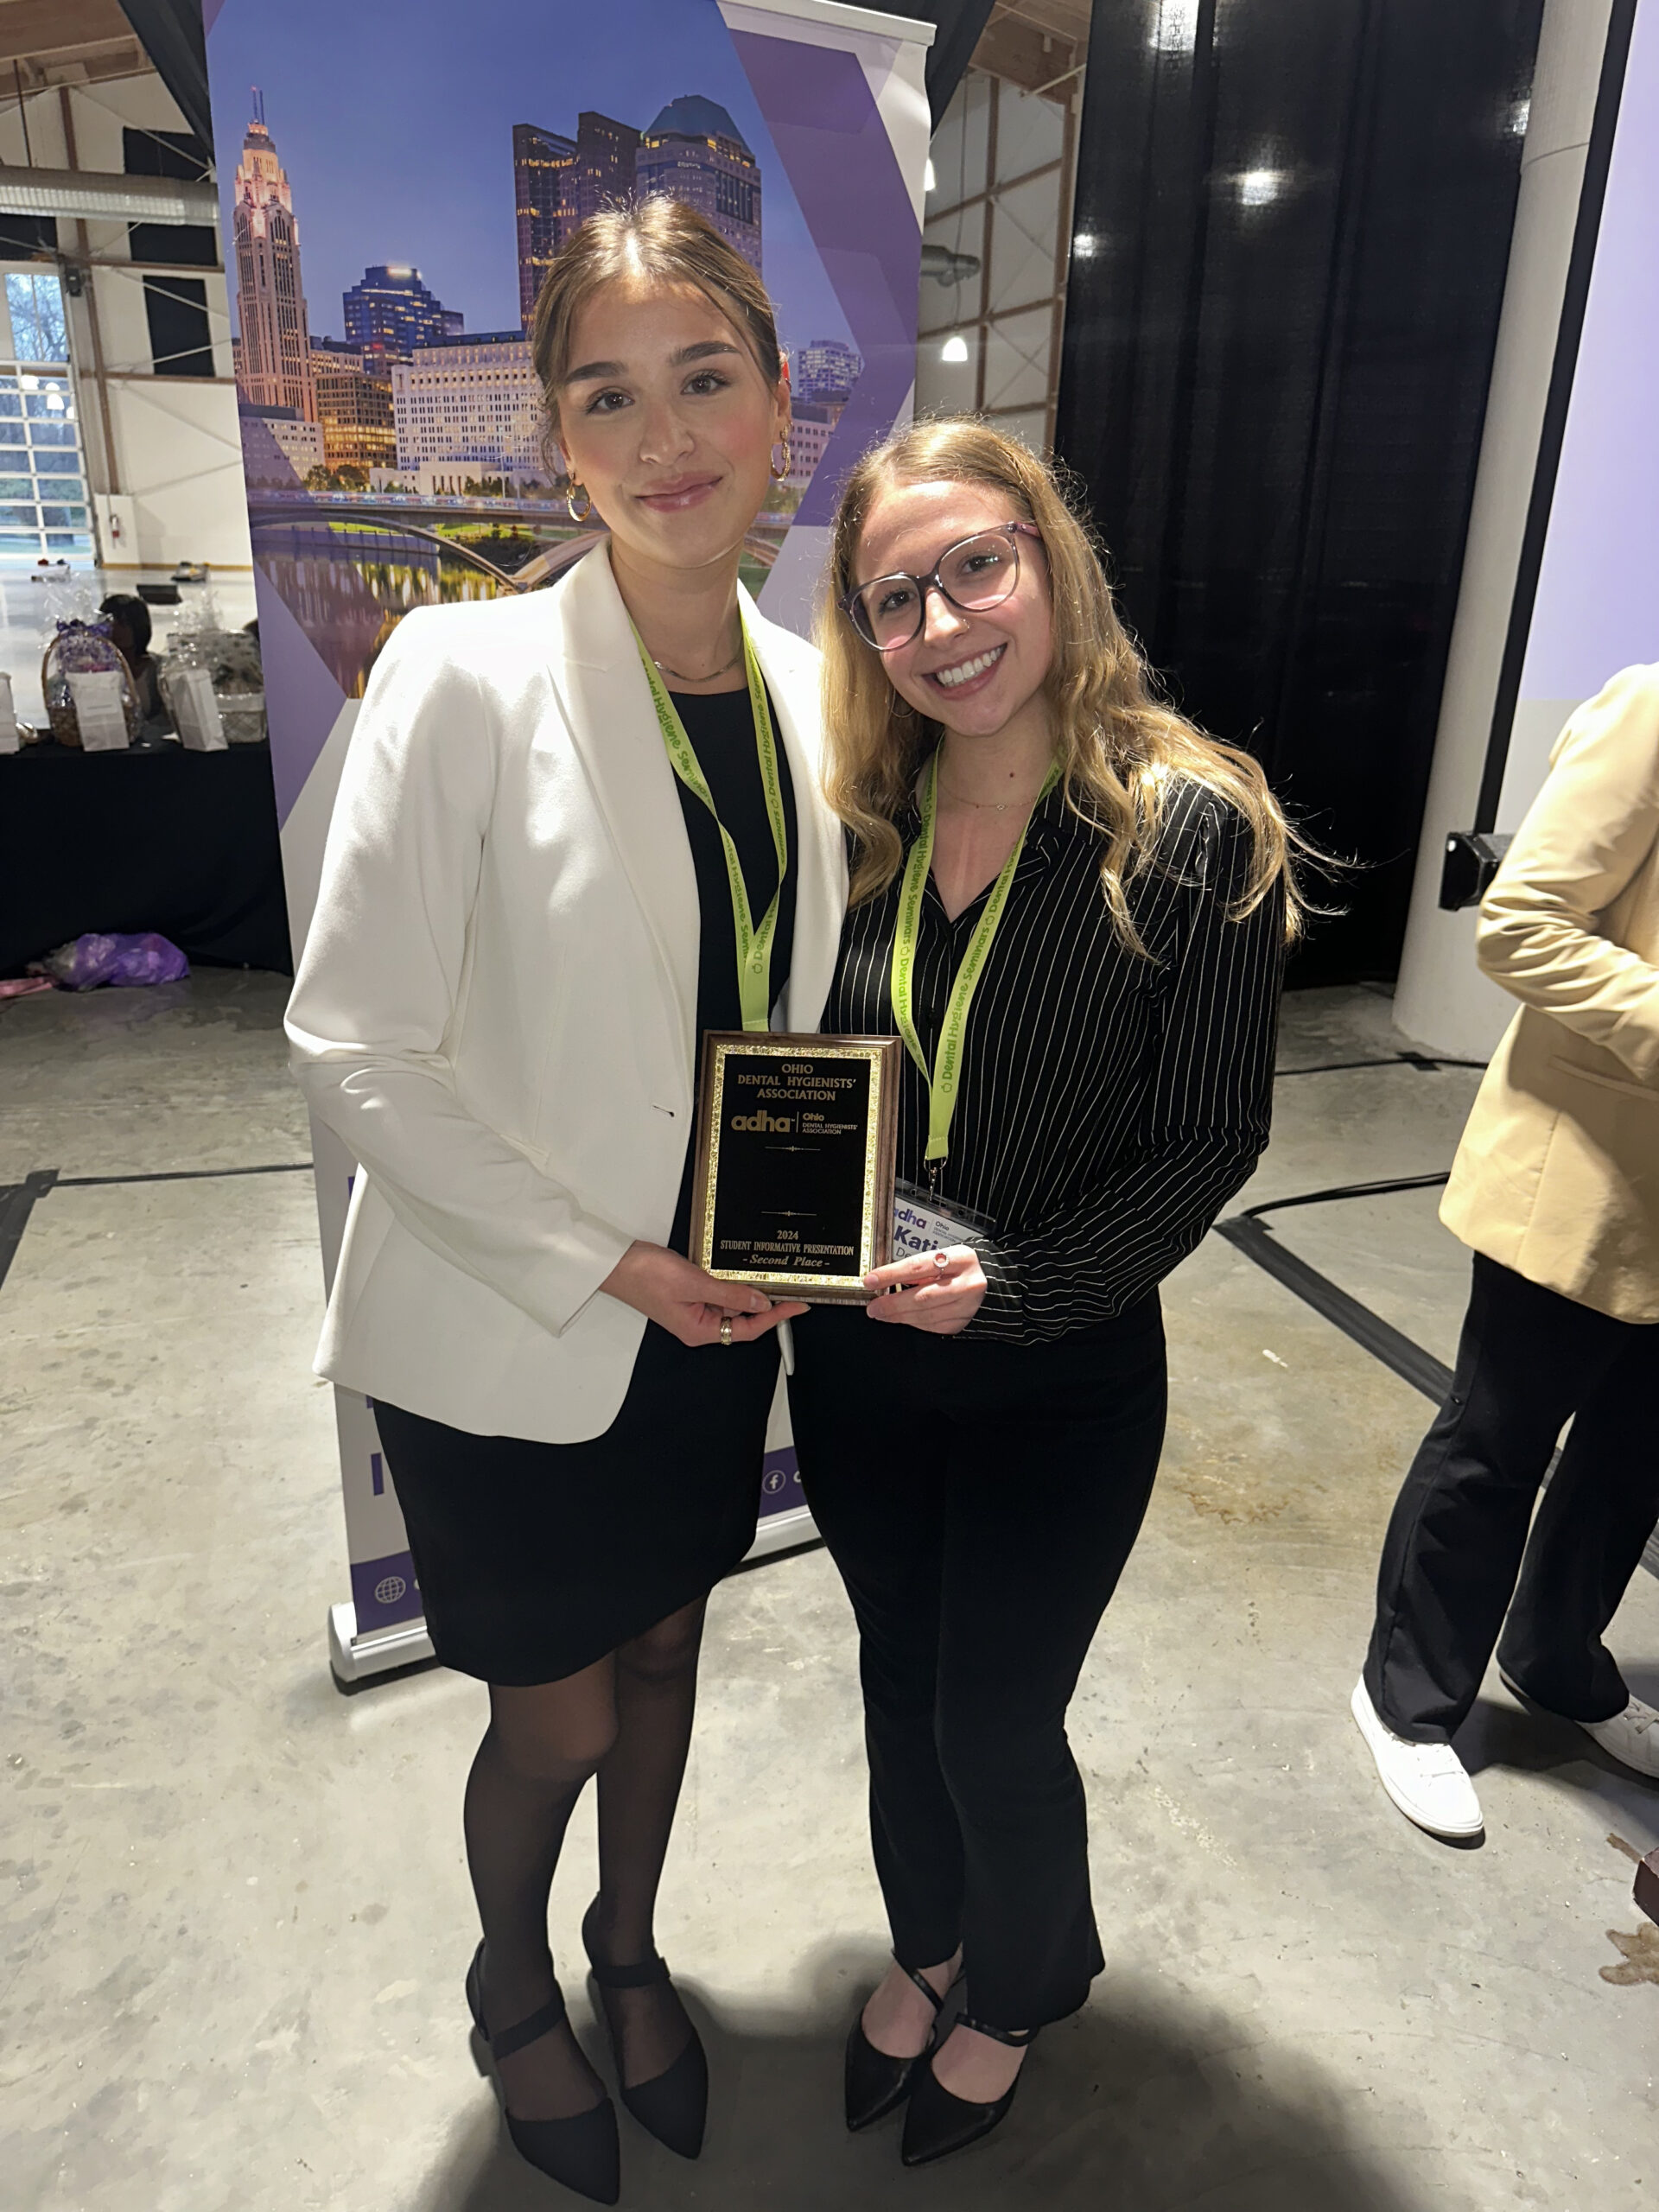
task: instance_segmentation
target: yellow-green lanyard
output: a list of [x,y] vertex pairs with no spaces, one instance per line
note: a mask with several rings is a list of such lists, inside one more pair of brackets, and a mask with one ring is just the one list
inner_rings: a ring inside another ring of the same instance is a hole
[[741,1022],[745,1031],[764,1031],[769,1028],[771,958],[787,861],[787,835],[776,745],[765,684],[748,632],[744,629],[743,648],[760,772],[779,871],[778,887],[758,927],[754,925],[741,862],[734,841],[723,824],[685,728],[657,670],[635,632],[669,758],[677,777],[707,808],[719,830],[726,861],[734,919]]
[[1052,766],[992,888],[955,977],[944,1014],[935,1065],[931,1073],[912,1017],[912,985],[925,890],[931,863],[937,815],[938,752],[925,771],[922,793],[920,832],[908,856],[901,887],[891,966],[890,986],[893,1011],[910,1055],[929,1084],[929,1128],[925,1159],[931,1166],[948,1157],[949,1136],[960,1083],[966,1024],[971,1000],[982,974],[1022,852],[1033,813],[1059,780],[1058,766]]

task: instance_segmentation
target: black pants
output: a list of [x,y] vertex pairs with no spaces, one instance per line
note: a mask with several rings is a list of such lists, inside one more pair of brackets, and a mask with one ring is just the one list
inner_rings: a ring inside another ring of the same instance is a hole
[[[1414,1743],[1446,1742],[1468,1714],[1495,1647],[1505,1674],[1544,1707],[1580,1721],[1605,1720],[1624,1709],[1629,1692],[1602,1639],[1659,1516],[1659,1325],[1621,1322],[1540,1286],[1478,1255],[1451,1392],[1418,1452],[1394,1509],[1382,1557],[1376,1617],[1363,1675],[1370,1698],[1389,1727]],[[1573,1427],[1528,1538],[1534,1502],[1561,1427],[1571,1415]]]
[[1065,1715],[1089,1645],[1135,1540],[1150,1493],[1165,1429],[1166,1376],[1161,1317],[1155,1297],[1123,1319],[1043,1345],[986,1344],[872,1323],[860,1309],[819,1308],[796,1325],[793,1422],[807,1499],[849,1592],[859,1626],[874,1856],[898,1960],[912,1969],[944,1961],[963,1944],[973,2012],[1001,2026],[1035,2026],[1075,2012],[1103,1963],[1090,1900],[1084,1789],[1065,1737]]

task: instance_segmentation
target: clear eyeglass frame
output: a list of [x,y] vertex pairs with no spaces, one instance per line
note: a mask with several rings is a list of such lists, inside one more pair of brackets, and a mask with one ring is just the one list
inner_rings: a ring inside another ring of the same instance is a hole
[[[950,605],[964,613],[982,613],[1005,602],[1017,587],[1020,571],[1019,539],[1022,535],[1041,542],[1041,532],[1030,522],[1017,519],[972,533],[946,548],[932,571],[923,576],[901,571],[872,579],[845,592],[836,602],[863,642],[878,652],[892,652],[912,643],[925,627],[927,593],[936,588]],[[1007,538],[1014,555],[1005,588],[990,595],[966,601],[945,584],[942,572],[955,555],[982,539]],[[868,595],[881,588],[903,583],[912,584],[916,589],[915,621],[907,634],[895,636],[883,642],[876,638],[868,608]]]

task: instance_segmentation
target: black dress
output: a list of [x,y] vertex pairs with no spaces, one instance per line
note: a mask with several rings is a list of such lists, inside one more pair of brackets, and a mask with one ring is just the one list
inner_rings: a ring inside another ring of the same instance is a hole
[[[754,1536],[765,1435],[779,1361],[775,1332],[745,1345],[689,1347],[648,1321],[625,1401],[608,1430],[574,1445],[473,1435],[380,1402],[375,1412],[407,1530],[429,1631],[438,1659],[451,1669],[505,1686],[529,1686],[571,1675],[703,1594],[744,1557]],[[756,920],[777,888],[777,864],[756,755],[747,691],[675,697],[722,820],[735,842]],[[701,917],[696,1032],[741,1027],[728,877],[719,833],[705,806],[676,779],[696,876]],[[787,982],[793,931],[798,841],[789,764],[778,745],[789,855],[773,947],[771,992],[774,1005]],[[683,1254],[689,1243],[692,1162],[689,1149],[670,1244]]]

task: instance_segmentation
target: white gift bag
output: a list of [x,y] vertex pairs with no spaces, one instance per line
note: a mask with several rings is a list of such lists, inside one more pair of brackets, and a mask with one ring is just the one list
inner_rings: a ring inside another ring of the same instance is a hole
[[122,677],[118,671],[107,670],[70,673],[67,678],[76,716],[82,747],[86,752],[129,748],[130,742]]
[[213,691],[210,671],[196,666],[172,671],[168,680],[168,695],[180,739],[185,748],[207,752],[228,747],[219,704]]

